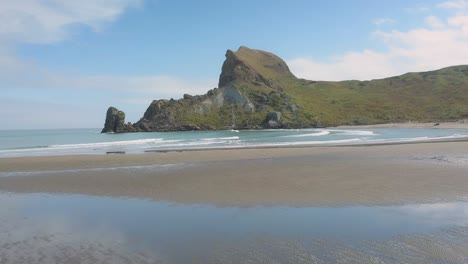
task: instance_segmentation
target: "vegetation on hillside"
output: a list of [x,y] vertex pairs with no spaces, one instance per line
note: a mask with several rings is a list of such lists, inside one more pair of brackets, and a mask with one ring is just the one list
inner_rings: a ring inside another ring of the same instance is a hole
[[[293,128],[372,124],[398,122],[435,122],[468,119],[468,66],[455,66],[429,72],[411,73],[388,78],[368,81],[351,80],[338,82],[312,81],[296,78],[282,59],[268,52],[241,47],[235,52],[228,50],[219,81],[219,88],[208,91],[205,95],[194,96],[186,95],[181,100],[156,100],[149,106],[142,119],[134,124],[121,125],[123,132],[188,130],[233,128],[240,129],[265,128]],[[280,118],[280,120],[267,120],[272,116]],[[111,116],[109,120],[116,119]]]
[[[287,70],[280,66],[284,62],[279,58],[271,54],[242,47],[235,53],[246,65],[279,86],[280,90],[262,84],[256,85],[248,80],[235,84],[252,97],[259,94],[266,94],[269,101],[267,111],[282,111],[289,126],[320,126],[353,125],[411,121],[426,122],[450,121],[468,118],[468,66],[455,66],[433,71],[416,73],[408,73],[400,76],[368,81],[348,81],[334,82],[305,80],[296,78]],[[283,108],[286,101],[288,105],[295,104],[300,108],[294,113]]]

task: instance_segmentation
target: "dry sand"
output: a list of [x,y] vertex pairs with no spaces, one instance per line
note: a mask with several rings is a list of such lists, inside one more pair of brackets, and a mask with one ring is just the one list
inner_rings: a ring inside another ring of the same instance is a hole
[[[415,144],[371,146],[323,147],[219,150],[137,154],[133,155],[104,155],[7,158],[0,159],[0,191],[32,193],[32,192],[63,193],[146,198],[183,203],[205,203],[223,206],[287,205],[298,206],[333,206],[359,204],[380,205],[410,203],[464,200],[468,198],[468,142],[440,142]],[[19,171],[37,171],[33,174],[11,174]],[[154,166],[152,165],[179,164],[174,166]],[[125,167],[118,169],[108,168]]]

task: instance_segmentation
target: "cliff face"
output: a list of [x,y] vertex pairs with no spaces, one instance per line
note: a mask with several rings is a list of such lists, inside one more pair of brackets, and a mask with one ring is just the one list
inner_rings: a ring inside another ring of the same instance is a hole
[[228,50],[226,54],[226,59],[223,64],[218,86],[220,87],[224,87],[230,84],[243,84],[268,87],[272,89],[281,90],[281,83],[289,79],[296,79],[290,71],[286,63],[282,59],[271,53],[263,51],[250,49],[242,46],[235,52]]
[[185,95],[180,100],[154,100],[139,121],[133,124],[125,123],[125,114],[114,108],[109,108],[103,132],[175,131],[186,130],[287,128],[293,128],[412,121],[441,121],[468,118],[468,66],[457,66],[430,72],[412,73],[380,80],[364,81],[323,82],[309,81],[296,78],[282,59],[268,52],[241,47],[236,51],[227,50],[218,86],[203,95]]
[[[154,100],[147,109],[142,118],[134,124],[120,125],[120,123],[125,124],[124,120],[115,121],[112,117],[107,121],[103,132],[123,132],[201,130],[239,128],[255,128],[270,127],[267,117],[268,113],[275,110],[272,106],[286,101],[281,98],[283,89],[280,80],[286,76],[291,79],[295,79],[284,61],[270,53],[241,47],[236,53],[228,49],[219,80],[219,88],[214,88],[203,95],[193,96],[187,94],[180,100]],[[277,122],[273,127],[282,127],[281,123]],[[108,125],[109,123],[121,122],[117,124]],[[298,109],[295,105],[292,109]],[[253,89],[248,86],[254,85]]]

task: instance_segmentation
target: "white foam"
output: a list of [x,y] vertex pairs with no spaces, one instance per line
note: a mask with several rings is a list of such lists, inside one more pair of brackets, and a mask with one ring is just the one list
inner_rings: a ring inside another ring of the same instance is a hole
[[328,131],[335,132],[336,132],[340,134],[341,135],[345,135],[362,136],[374,136],[378,135],[376,133],[372,131],[362,130],[341,130],[337,129],[335,130],[330,130]]
[[288,138],[303,137],[315,137],[329,135],[330,133],[330,131],[325,130],[323,131],[318,132],[314,133],[311,133],[295,135],[281,136],[284,137]]
[[204,138],[200,140],[207,141],[217,141],[234,140],[239,140],[239,137],[237,136],[234,136],[230,137],[226,137],[210,138]]
[[[384,138],[386,135],[384,130],[379,138],[371,137],[379,135],[370,130],[336,129],[321,129],[312,128],[308,129],[291,129],[271,130],[279,133],[263,138],[261,133],[253,137],[249,137],[241,140],[239,136],[225,136],[234,134],[210,134],[215,137],[207,138],[200,138],[198,133],[195,138],[182,138],[175,134],[180,139],[168,139],[156,138],[115,141],[91,143],[55,145],[44,146],[40,148],[16,149],[0,150],[0,157],[25,156],[32,156],[74,154],[100,154],[109,150],[120,150],[130,153],[138,153],[148,149],[167,150],[218,148],[264,147],[308,145],[352,145],[356,144],[391,143],[429,141],[433,141],[449,139],[468,138],[468,134],[461,131],[456,134],[445,136],[425,136],[422,132],[419,137],[397,138]],[[258,132],[265,132],[265,130],[258,130]],[[287,131],[295,133],[283,133]],[[327,135],[331,135],[326,137],[319,138]],[[287,140],[284,138],[291,138]]]
[[72,144],[50,145],[49,148],[62,149],[86,148],[104,147],[119,146],[136,145],[151,144],[165,142],[172,142],[181,141],[179,140],[164,140],[160,138],[155,138],[157,139],[140,139],[136,140],[120,141],[101,142],[95,143]]
[[186,142],[171,144],[162,144],[158,145],[158,148],[181,147],[189,147],[188,150],[191,147],[203,146],[212,145],[225,146],[222,144],[235,144],[241,141],[239,140],[204,140],[206,141],[200,140],[202,141],[196,141]]
[[[285,142],[267,143],[245,144],[241,144],[231,145],[221,146],[224,148],[242,148],[263,147],[271,147],[288,146],[292,146],[315,145],[338,145],[350,143],[355,142],[362,142],[362,139],[358,138],[353,138],[351,139],[336,140],[320,141],[307,141]],[[219,147],[213,146],[211,147],[203,147],[199,149],[206,149],[217,148]]]

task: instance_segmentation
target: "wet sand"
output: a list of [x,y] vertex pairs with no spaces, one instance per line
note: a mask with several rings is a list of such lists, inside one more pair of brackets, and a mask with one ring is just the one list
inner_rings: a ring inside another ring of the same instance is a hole
[[[67,193],[106,196],[144,198],[182,203],[203,203],[224,206],[286,205],[293,206],[333,206],[362,204],[367,205],[384,205],[464,200],[468,199],[468,142],[440,142],[400,145],[284,148],[189,151],[185,152],[152,153],[129,155],[105,155],[5,158],[0,159],[0,191],[27,193]],[[20,172],[36,171],[32,174],[20,173],[16,175],[10,172]]]
[[424,128],[429,129],[427,128],[442,129],[468,129],[468,120],[464,120],[457,122],[448,122],[434,123],[436,122],[428,123],[409,122],[405,123],[392,123],[382,124],[370,125],[348,126],[339,126],[338,128],[348,129],[353,128],[359,129],[360,128]]

